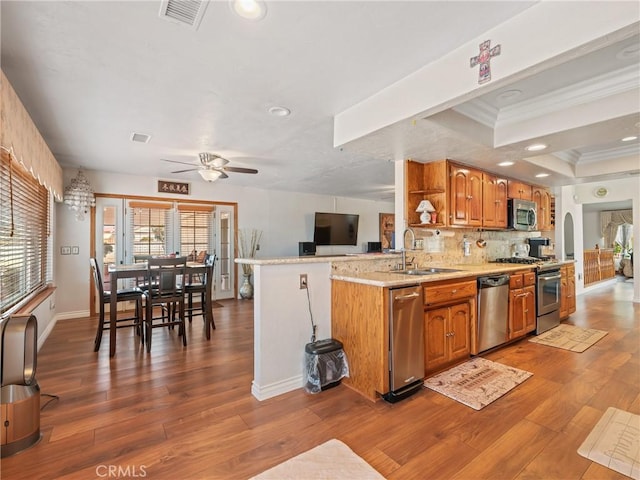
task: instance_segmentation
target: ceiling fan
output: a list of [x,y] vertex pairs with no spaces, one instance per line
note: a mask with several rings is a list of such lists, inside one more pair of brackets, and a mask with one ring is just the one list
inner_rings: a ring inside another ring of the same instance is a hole
[[206,152],[198,153],[201,165],[173,160],[160,159],[167,162],[177,163],[191,166],[193,168],[178,170],[170,173],[182,173],[197,170],[205,181],[212,182],[220,178],[228,178],[227,172],[254,174],[258,173],[257,169],[238,167],[227,166],[228,160],[216,154]]

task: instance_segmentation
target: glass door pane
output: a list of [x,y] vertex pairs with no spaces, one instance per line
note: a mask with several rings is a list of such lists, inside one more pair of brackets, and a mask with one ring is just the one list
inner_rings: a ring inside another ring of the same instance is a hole
[[233,208],[224,206],[216,206],[216,250],[218,258],[216,265],[215,278],[215,286],[216,298],[234,298],[234,264],[233,259],[234,245],[233,240],[234,236],[233,225]]

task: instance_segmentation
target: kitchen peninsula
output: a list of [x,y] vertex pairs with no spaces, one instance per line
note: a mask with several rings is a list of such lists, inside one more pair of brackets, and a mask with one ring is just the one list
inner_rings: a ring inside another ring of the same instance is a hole
[[[388,288],[414,285],[451,287],[451,300],[458,301],[455,284],[474,282],[478,276],[497,273],[532,272],[534,267],[493,263],[440,265],[457,271],[421,275],[407,275],[391,271],[398,262],[399,254],[356,255],[317,257],[290,257],[267,259],[236,259],[236,263],[251,264],[254,270],[254,376],[251,393],[261,401],[303,386],[304,347],[311,337],[311,313],[318,328],[317,339],[336,338],[344,343],[350,366],[350,377],[343,382],[373,401],[389,387],[386,366],[388,362]],[[461,298],[461,303],[469,302],[469,336],[467,356],[476,352],[474,340],[475,296],[474,292]],[[300,274],[307,274],[308,291],[300,288]]]

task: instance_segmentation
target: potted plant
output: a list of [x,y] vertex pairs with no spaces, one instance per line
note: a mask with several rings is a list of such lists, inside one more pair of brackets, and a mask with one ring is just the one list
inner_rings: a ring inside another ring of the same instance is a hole
[[[239,256],[239,258],[254,258],[259,247],[259,243],[262,235],[262,231],[255,229],[238,229],[236,242]],[[250,279],[252,272],[252,265],[246,264],[241,264],[244,278],[239,290],[241,298],[248,299],[253,298],[253,286],[250,281]]]

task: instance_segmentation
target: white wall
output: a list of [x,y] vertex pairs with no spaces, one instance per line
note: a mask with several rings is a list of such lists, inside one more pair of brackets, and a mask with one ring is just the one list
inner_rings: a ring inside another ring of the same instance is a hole
[[[622,201],[631,199],[633,215],[633,250],[637,252],[640,248],[640,177],[635,177],[562,187],[560,195],[556,200],[556,235],[557,245],[561,245],[563,256],[565,251],[563,225],[564,216],[567,212],[571,212],[574,218],[576,273],[576,294],[584,293],[584,273],[583,262],[585,219],[582,210],[582,204]],[[640,262],[636,261],[634,265],[634,302],[640,302]],[[609,193],[605,198],[599,198],[594,195],[594,191],[601,186],[607,187]]]
[[[93,171],[84,171],[95,192],[108,194],[169,197],[180,199],[232,202],[238,203],[238,228],[256,228],[263,231],[258,258],[298,256],[298,241],[312,241],[314,212],[321,211],[360,214],[358,247],[322,247],[318,249],[318,254],[361,252],[363,243],[379,239],[378,215],[382,212],[394,212],[394,202],[379,202],[348,198],[235,187],[220,181],[211,184],[200,180],[191,181],[192,194],[188,196],[157,194],[157,177],[132,176]],[[89,310],[89,265],[90,219],[78,222],[64,204],[56,204],[54,263],[54,279],[58,288],[56,292],[56,318],[73,318],[87,315]],[[79,255],[60,255],[60,246],[79,246]],[[78,170],[64,170],[64,185],[68,184]]]
[[583,250],[594,249],[597,244],[600,248],[604,248],[604,239],[601,234],[600,227],[600,211],[589,211],[587,212],[583,211]]

